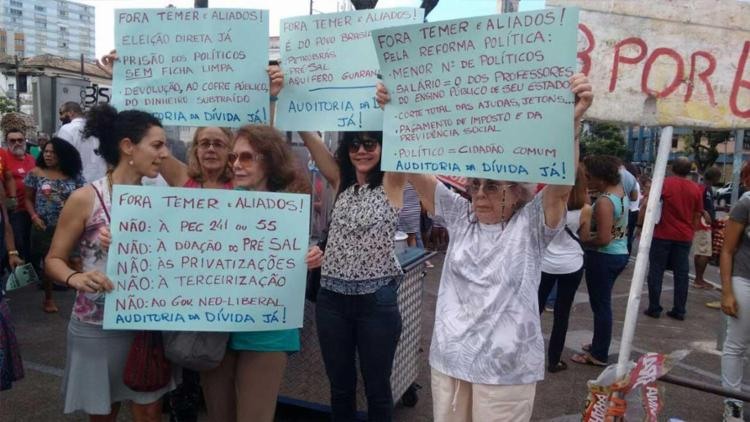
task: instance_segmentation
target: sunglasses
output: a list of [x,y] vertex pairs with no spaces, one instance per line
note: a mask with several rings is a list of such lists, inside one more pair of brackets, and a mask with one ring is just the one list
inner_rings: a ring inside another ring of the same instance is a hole
[[364,147],[366,152],[374,152],[379,144],[376,140],[368,139],[361,140],[356,138],[349,143],[348,148],[349,153],[355,153],[359,151],[361,146]]
[[466,188],[467,192],[471,195],[475,195],[483,188],[485,195],[497,195],[500,191],[517,185],[517,183],[504,183],[492,181],[483,181],[479,179],[474,179],[469,182]]
[[228,157],[229,163],[232,164],[239,160],[240,165],[245,166],[249,165],[254,162],[260,161],[264,157],[260,154],[255,154],[251,152],[247,151],[243,151],[238,154],[236,153],[230,153]]
[[198,142],[198,148],[202,150],[209,150],[212,146],[214,150],[222,150],[227,148],[227,146],[224,142],[217,140],[212,141],[208,140],[202,140]]
[[20,144],[26,141],[25,140],[24,138],[19,138],[17,139],[8,139],[8,144]]

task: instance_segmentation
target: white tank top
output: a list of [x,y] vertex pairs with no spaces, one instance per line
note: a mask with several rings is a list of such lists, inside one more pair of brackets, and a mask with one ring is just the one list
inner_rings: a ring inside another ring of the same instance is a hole
[[[583,257],[584,253],[579,243],[569,235],[566,230],[561,230],[553,239],[545,251],[542,261],[541,267],[543,272],[551,274],[567,274],[572,273],[580,269],[583,265]],[[573,210],[566,213],[566,225],[573,234],[578,235],[578,230],[580,226],[580,220],[581,210]]]

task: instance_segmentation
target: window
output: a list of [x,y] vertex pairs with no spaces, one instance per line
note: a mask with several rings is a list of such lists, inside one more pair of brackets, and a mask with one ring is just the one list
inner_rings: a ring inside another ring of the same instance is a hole
[[22,10],[15,9],[11,8],[10,11],[10,15],[13,16],[21,16],[23,15]]
[[68,42],[64,40],[59,40],[58,43],[58,47],[61,48],[68,48]]
[[21,1],[17,0],[10,0],[10,5],[16,7],[20,7],[21,9],[23,5]]
[[45,10],[45,7],[37,5],[35,5],[35,11],[42,12],[46,11]]
[[67,34],[68,32],[66,27],[61,27],[63,26],[59,27],[60,32],[63,34]]
[[62,17],[66,17],[68,16],[68,12],[65,10],[59,10],[58,13],[59,16]]

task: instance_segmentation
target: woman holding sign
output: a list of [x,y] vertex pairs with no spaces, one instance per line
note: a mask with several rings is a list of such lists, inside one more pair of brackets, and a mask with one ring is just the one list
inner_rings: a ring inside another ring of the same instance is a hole
[[[133,331],[103,330],[104,294],[115,287],[106,275],[107,250],[99,243],[99,228],[109,225],[112,186],[116,184],[140,184],[142,177],[156,177],[161,163],[169,154],[166,144],[166,136],[159,120],[148,113],[134,110],[119,112],[109,105],[99,105],[89,112],[85,129],[86,136],[96,136],[100,141],[100,154],[113,169],[103,178],[92,182],[71,195],[62,210],[46,262],[47,274],[55,281],[78,291],[68,329],[66,366],[63,387],[65,399],[64,413],[79,411],[87,413],[92,421],[115,421],[121,401],[132,401],[133,419],[138,422],[155,422],[161,420],[161,396],[175,387],[173,381],[156,391],[146,393],[133,391],[123,383],[124,368],[134,335]],[[82,272],[69,267],[68,256],[79,245],[83,266]]]
[[316,304],[316,321],[321,350],[331,388],[331,405],[334,422],[355,420],[356,408],[356,380],[355,353],[358,354],[368,402],[368,419],[382,421],[391,420],[393,405],[390,377],[396,348],[400,337],[402,322],[397,303],[397,288],[402,275],[401,267],[396,257],[394,239],[403,198],[404,176],[380,171],[382,132],[346,132],[334,156],[330,153],[321,139],[314,132],[299,133],[321,172],[338,193],[334,206],[321,277],[321,285]]
[[[236,332],[231,334],[226,355],[218,368],[200,373],[210,421],[250,421],[273,422],[277,398],[286,366],[288,353],[300,351],[299,329],[255,332]],[[234,170],[234,189],[267,192],[287,192],[304,193],[299,187],[308,185],[298,177],[293,153],[279,132],[268,126],[246,126],[239,129],[235,137],[233,151],[228,158]],[[323,255],[317,247],[313,247],[306,257],[306,262],[309,268],[319,267]],[[269,223],[265,228],[270,232],[275,231],[276,227]]]
[[[440,283],[430,355],[434,417],[436,421],[472,421],[529,420],[532,413],[536,383],[544,378],[544,342],[542,337],[538,307],[538,291],[543,253],[550,242],[564,227],[566,208],[571,185],[549,185],[534,196],[518,182],[470,179],[467,188],[471,201],[451,192],[432,175],[409,175],[409,180],[415,188],[428,212],[443,219],[450,238]],[[571,88],[576,97],[574,117],[576,124],[593,101],[589,80],[581,73],[570,78]],[[380,83],[376,97],[381,105],[387,103],[390,98],[384,86]],[[574,166],[578,161],[578,144],[576,136]]]

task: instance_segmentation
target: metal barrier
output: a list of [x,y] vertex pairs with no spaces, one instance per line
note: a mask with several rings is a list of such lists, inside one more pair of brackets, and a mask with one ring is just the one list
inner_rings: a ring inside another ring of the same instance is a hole
[[742,391],[729,390],[718,386],[681,377],[675,376],[670,374],[666,374],[658,380],[668,383],[705,392],[725,397],[744,401],[745,402],[750,402],[750,393]]

